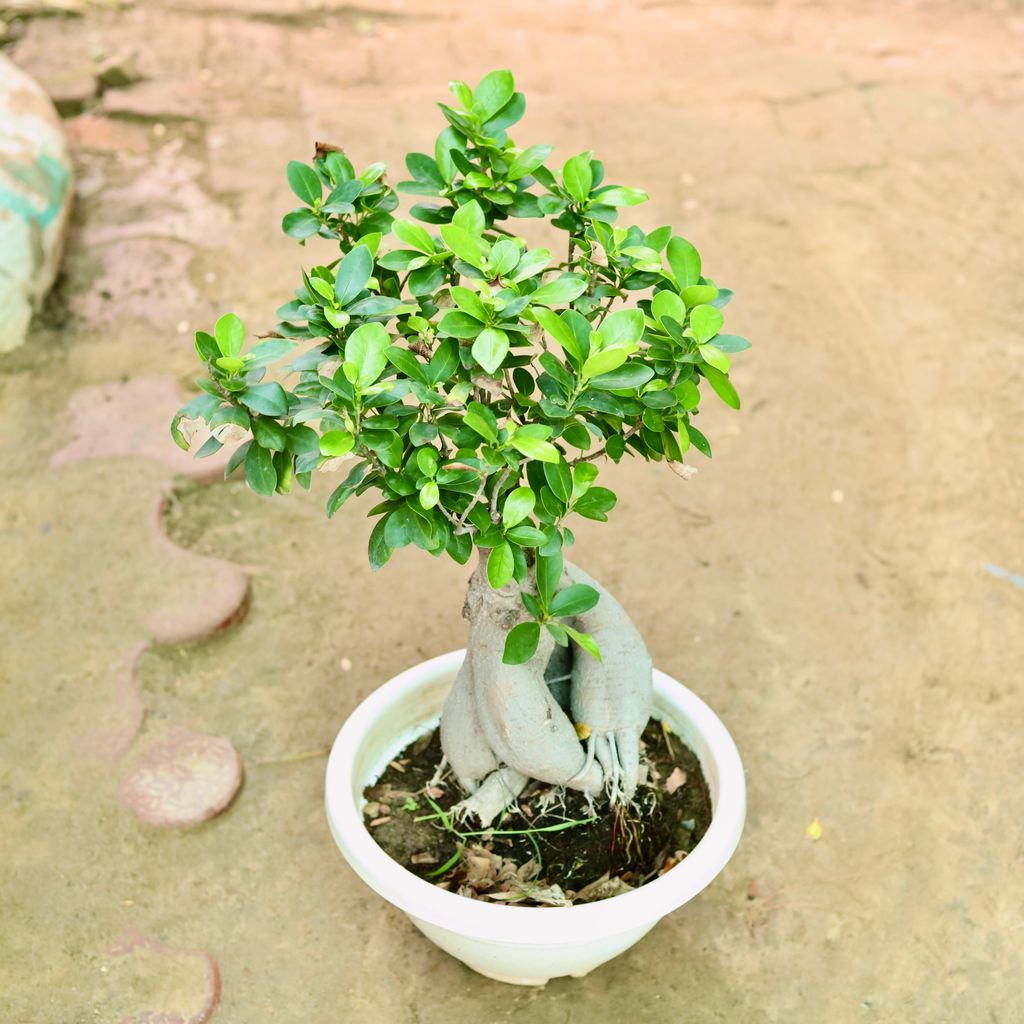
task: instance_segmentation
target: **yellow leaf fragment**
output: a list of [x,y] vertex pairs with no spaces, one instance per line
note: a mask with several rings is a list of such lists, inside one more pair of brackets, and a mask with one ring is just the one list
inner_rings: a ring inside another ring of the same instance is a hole
[[577,722],[575,725],[576,734],[579,740],[584,741],[590,737],[592,732],[591,727],[585,723],[581,722]]
[[807,827],[805,831],[806,835],[813,841],[817,841],[821,839],[822,835],[822,827],[819,818],[816,816],[813,820]]

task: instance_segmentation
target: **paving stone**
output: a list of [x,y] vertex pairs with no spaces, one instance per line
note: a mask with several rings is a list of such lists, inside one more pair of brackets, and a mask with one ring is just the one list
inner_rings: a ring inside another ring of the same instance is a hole
[[113,761],[126,752],[135,738],[142,723],[146,708],[138,689],[137,680],[138,661],[148,647],[148,642],[140,642],[112,667],[113,706],[104,722],[103,727],[83,736],[78,748],[81,753]]
[[76,149],[113,153],[146,153],[150,148],[146,128],[126,121],[119,121],[92,114],[84,114],[65,121],[65,132],[71,146]]
[[[51,456],[50,465],[55,467],[83,459],[116,456],[141,456],[163,462],[176,472],[202,481],[220,478],[230,455],[229,446],[207,459],[197,460],[177,447],[170,438],[169,425],[175,413],[184,403],[172,377],[140,378],[87,387],[74,392],[69,402],[68,410],[75,439]],[[207,434],[198,434],[194,440],[193,451],[206,440]]]
[[163,527],[163,519],[167,498],[163,497],[158,504],[154,524],[160,560],[177,562],[182,573],[191,573],[197,583],[191,588],[176,587],[169,595],[174,603],[162,603],[148,614],[146,623],[156,642],[168,644],[188,643],[208,636],[237,622],[247,611],[249,600],[249,579],[242,569],[232,563],[181,549],[166,536]]
[[138,765],[121,783],[118,797],[142,821],[155,826],[190,826],[206,821],[224,810],[233,799],[242,781],[242,763],[238,753],[228,738],[199,734],[176,726],[167,737],[153,746]]
[[220,998],[221,982],[218,964],[211,955],[203,951],[178,949],[146,936],[136,928],[126,928],[103,954],[114,962],[111,983],[118,986],[117,1008],[119,1024],[206,1024],[211,1018]]

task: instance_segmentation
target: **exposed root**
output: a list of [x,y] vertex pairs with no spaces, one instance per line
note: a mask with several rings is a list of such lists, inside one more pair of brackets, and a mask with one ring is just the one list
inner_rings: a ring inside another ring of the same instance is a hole
[[453,814],[456,821],[463,821],[471,817],[478,819],[485,828],[505,811],[514,805],[520,794],[529,782],[529,777],[509,766],[505,766],[491,773],[472,794],[453,808]]
[[[484,559],[471,578],[464,611],[471,623],[467,655],[442,713],[441,738],[445,755],[460,784],[472,795],[459,806],[461,815],[474,815],[487,825],[521,792],[529,778],[581,791],[591,798],[604,791],[615,808],[632,800],[639,778],[639,738],[649,718],[653,685],[650,658],[636,628],[616,600],[577,567],[566,563],[562,584],[586,583],[602,594],[597,607],[575,619],[578,628],[593,635],[602,650],[602,661],[576,650],[557,647],[544,630],[534,658],[521,665],[505,665],[502,660],[506,633],[524,617],[517,583],[495,592],[487,583]],[[589,729],[586,748],[581,746],[574,722]]]

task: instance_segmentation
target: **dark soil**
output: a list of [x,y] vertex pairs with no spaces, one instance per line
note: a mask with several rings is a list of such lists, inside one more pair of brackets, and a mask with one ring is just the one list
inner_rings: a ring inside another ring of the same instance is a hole
[[648,776],[630,807],[613,813],[602,797],[591,808],[582,793],[561,790],[539,782],[531,783],[511,812],[485,832],[474,822],[459,822],[445,813],[465,796],[450,772],[434,785],[430,784],[442,755],[438,730],[412,743],[388,768],[377,783],[365,790],[367,826],[379,845],[396,861],[423,878],[469,897],[532,905],[559,905],[608,897],[646,883],[675,866],[691,852],[711,824],[711,806],[707,785],[696,757],[677,737],[652,719],[642,737]]

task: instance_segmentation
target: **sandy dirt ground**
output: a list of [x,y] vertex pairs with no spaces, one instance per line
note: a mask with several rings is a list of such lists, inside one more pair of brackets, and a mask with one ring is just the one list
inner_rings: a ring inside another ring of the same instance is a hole
[[[1022,1020],[1024,825],[1021,680],[1024,663],[1022,172],[1024,163],[1024,10],[1000,4],[563,2],[302,4],[295,0],[140,2],[14,24],[6,50],[60,99],[77,164],[77,204],[62,283],[24,350],[0,359],[0,806],[0,1019],[15,1024],[201,1020],[220,975],[216,1024],[330,1021],[477,1024],[482,1021],[1011,1024]],[[475,79],[494,66],[512,66],[530,104],[516,141],[556,143],[556,161],[593,146],[615,180],[647,188],[654,199],[637,216],[649,228],[669,221],[700,247],[710,274],[736,290],[729,327],[756,342],[735,371],[745,408],[705,414],[716,457],[688,483],[653,465],[608,469],[621,498],[610,525],[581,527],[577,559],[616,593],[644,629],[656,662],[711,702],[733,732],[747,765],[750,811],[744,840],[722,877],[625,955],[582,979],[521,991],[482,979],[436,949],[354,877],[335,849],[321,810],[325,751],[347,713],[375,686],[415,661],[462,645],[463,570],[405,550],[378,576],[365,562],[366,502],[328,523],[321,512],[331,480],[292,500],[261,500],[239,485],[178,480],[165,517],[177,550],[157,536],[154,510],[175,470],[144,453],[165,442],[166,393],[186,395],[195,370],[190,333],[230,308],[263,330],[311,256],[280,235],[286,159],[307,157],[314,137],[344,144],[358,164],[431,148],[448,78]],[[118,800],[118,785],[153,745],[177,727],[231,738],[245,764],[245,785],[228,811],[195,829],[160,829],[140,823]],[[74,403],[109,401],[108,436],[93,458],[53,458],[79,435]],[[237,604],[239,572],[252,596],[238,624],[196,641]]]

